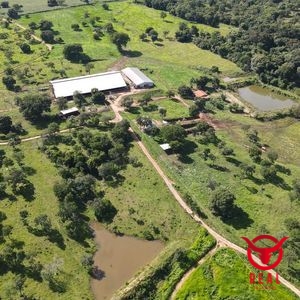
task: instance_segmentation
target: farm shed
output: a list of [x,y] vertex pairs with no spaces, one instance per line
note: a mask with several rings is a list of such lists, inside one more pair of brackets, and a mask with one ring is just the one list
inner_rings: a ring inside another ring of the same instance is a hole
[[64,118],[74,115],[79,115],[80,113],[77,107],[73,107],[65,110],[62,110],[60,111],[59,116]]
[[53,89],[53,92],[56,98],[63,97],[71,97],[76,90],[82,94],[87,94],[91,93],[91,90],[95,88],[101,91],[112,91],[119,90],[123,89],[127,87],[126,83],[123,78],[119,71],[115,71],[111,72],[101,73],[96,74],[77,77],[61,79],[50,81]]
[[149,88],[154,86],[154,82],[149,78],[142,72],[137,68],[133,67],[128,67],[124,69],[123,68],[122,72],[133,84],[136,88]]
[[194,93],[194,94],[196,98],[208,99],[209,97],[207,93],[205,91],[201,90],[197,90],[192,92]]

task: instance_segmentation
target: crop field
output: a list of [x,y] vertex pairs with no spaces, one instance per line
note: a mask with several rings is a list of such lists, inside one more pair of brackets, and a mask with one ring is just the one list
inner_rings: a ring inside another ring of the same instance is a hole
[[291,294],[283,287],[274,283],[276,289],[264,290],[255,290],[254,286],[249,284],[249,273],[252,272],[257,273],[244,256],[242,256],[229,249],[221,249],[212,257],[207,260],[192,273],[177,293],[175,298],[176,300],[199,299],[208,300],[213,298],[224,299],[228,297],[232,298],[258,300],[267,300],[274,299],[290,300],[297,299],[297,297]]

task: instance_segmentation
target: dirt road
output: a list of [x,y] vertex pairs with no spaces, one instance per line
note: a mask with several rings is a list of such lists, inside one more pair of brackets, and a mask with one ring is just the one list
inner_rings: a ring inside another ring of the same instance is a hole
[[[190,215],[196,222],[200,224],[216,239],[217,243],[228,247],[242,254],[247,255],[247,251],[239,246],[231,242],[222,236],[204,222],[199,216],[194,213],[177,191],[174,187],[172,182],[165,174],[158,164],[153,158],[143,143],[137,136],[131,128],[129,129],[137,143],[145,155],[153,166],[157,172],[161,177],[172,194],[176,200],[186,213]],[[109,100],[111,107],[115,114],[115,118],[111,121],[115,122],[119,122],[123,119],[120,113],[124,108],[120,106],[121,101],[123,97],[134,94],[142,92],[144,90],[138,90],[131,92],[123,93],[117,97],[116,101]],[[282,284],[292,291],[300,298],[300,290],[296,288],[293,284],[283,278],[284,277],[279,276],[279,279]],[[22,142],[30,141],[41,138],[40,134],[39,136],[23,139]],[[270,272],[274,278],[276,276],[276,272],[272,270],[267,272]],[[260,260],[254,256],[254,260],[258,263],[261,264]],[[66,132],[71,129],[66,129],[59,132],[61,133]],[[0,145],[7,145],[8,141],[3,143],[0,143]]]

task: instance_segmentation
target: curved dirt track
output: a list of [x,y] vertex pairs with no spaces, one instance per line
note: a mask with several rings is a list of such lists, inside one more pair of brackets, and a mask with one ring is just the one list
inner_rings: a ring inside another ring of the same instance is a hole
[[[216,240],[218,244],[226,246],[240,253],[247,255],[247,251],[239,246],[231,242],[222,236],[204,222],[200,217],[196,215],[186,203],[174,187],[171,180],[166,176],[156,161],[152,157],[145,146],[144,146],[143,142],[139,140],[137,136],[131,128],[129,129],[137,143],[143,152],[161,177],[164,181],[170,191],[179,204],[195,221],[203,226]],[[279,275],[279,279],[282,284],[292,291],[300,298],[300,290],[291,283]],[[114,105],[112,108],[117,117],[118,114],[118,119],[122,120],[122,117],[119,112],[118,106]],[[274,277],[276,276],[276,272],[272,270],[267,271]],[[261,264],[260,259],[254,256],[253,256],[255,261],[259,264]]]
[[[190,215],[195,221],[203,226],[216,240],[218,245],[222,246],[226,246],[242,254],[247,255],[247,251],[239,246],[231,242],[222,236],[213,229],[202,220],[199,216],[194,213],[177,191],[173,186],[173,182],[165,175],[163,171],[158,164],[153,158],[143,143],[137,136],[131,128],[129,129],[133,136],[135,140],[145,155],[158,173],[164,181],[166,185],[176,200],[186,213]],[[134,90],[133,92],[129,92],[123,93],[118,96],[115,101],[109,100],[111,107],[115,114],[115,118],[111,122],[120,122],[123,118],[120,113],[120,112],[124,110],[119,104],[123,97],[143,92],[145,90]],[[282,284],[292,291],[300,298],[300,290],[291,283],[279,275],[279,279]],[[23,142],[29,141],[41,138],[41,135],[21,140]],[[274,277],[276,276],[276,272],[272,270],[267,271]],[[253,256],[254,260],[259,264],[261,263],[257,257]],[[71,129],[60,130],[60,133],[66,132]],[[0,143],[0,145],[8,145],[8,141],[3,143]]]

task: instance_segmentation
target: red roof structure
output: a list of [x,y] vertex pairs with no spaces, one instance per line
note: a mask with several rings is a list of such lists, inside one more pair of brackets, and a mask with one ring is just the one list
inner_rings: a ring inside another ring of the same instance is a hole
[[205,91],[201,90],[195,90],[197,91],[193,91],[193,92],[195,96],[195,97],[199,98],[202,98],[207,99],[209,97],[207,93]]

